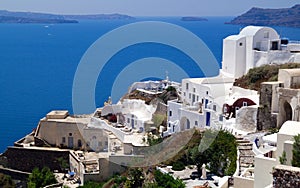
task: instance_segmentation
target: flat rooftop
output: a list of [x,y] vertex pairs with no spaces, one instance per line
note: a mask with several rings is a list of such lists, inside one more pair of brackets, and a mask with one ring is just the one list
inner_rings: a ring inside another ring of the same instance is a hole
[[50,112],[46,115],[47,119],[62,119],[66,118],[69,114],[67,110],[55,110]]

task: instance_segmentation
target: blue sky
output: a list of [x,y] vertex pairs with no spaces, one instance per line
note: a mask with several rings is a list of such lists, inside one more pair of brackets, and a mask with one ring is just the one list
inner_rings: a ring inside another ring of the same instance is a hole
[[300,2],[297,0],[204,0],[130,0],[0,0],[0,9],[4,10],[19,11],[45,12],[52,13],[77,14],[111,13],[117,13],[126,14],[134,16],[236,16],[248,11],[251,7],[272,8],[281,8],[290,7]]

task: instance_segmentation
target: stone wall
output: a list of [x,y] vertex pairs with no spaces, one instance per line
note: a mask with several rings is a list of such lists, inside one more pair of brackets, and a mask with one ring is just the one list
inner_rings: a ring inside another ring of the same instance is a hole
[[300,187],[300,168],[290,166],[282,165],[277,165],[273,171],[273,187],[276,188],[291,188]]
[[52,170],[57,170],[60,172],[62,172],[61,166],[59,160],[58,162],[58,158],[64,157],[62,158],[69,162],[69,150],[60,150],[44,148],[28,148],[12,147],[8,147],[4,154],[3,155],[7,160],[7,167],[13,169],[26,172],[30,172],[34,169],[33,168],[37,167],[41,169],[46,166],[50,168]]
[[265,82],[261,84],[260,95],[260,100],[259,98],[260,103],[257,114],[257,130],[265,130],[271,128],[276,128],[277,122],[277,115],[272,113],[272,108],[273,94],[273,90],[274,84],[271,84],[267,82]]
[[256,131],[257,117],[257,107],[249,106],[245,107],[244,107],[240,109],[239,109],[236,115],[236,124],[235,126],[237,129],[249,132],[254,132]]

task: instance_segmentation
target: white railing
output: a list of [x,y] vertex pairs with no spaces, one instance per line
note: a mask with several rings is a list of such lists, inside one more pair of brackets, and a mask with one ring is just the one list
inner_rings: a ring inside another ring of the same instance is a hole
[[291,40],[290,42],[289,40],[289,44],[300,44],[300,41]]

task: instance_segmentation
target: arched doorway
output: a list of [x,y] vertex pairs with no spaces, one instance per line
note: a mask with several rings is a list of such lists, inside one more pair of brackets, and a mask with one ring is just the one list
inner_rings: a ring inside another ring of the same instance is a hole
[[182,117],[180,121],[180,130],[182,131],[190,129],[190,120],[188,118],[184,117]]
[[284,114],[283,112],[284,116],[283,121],[284,119],[283,124],[285,121],[292,120],[292,108],[290,104],[286,101],[285,101],[283,106],[284,108]]

